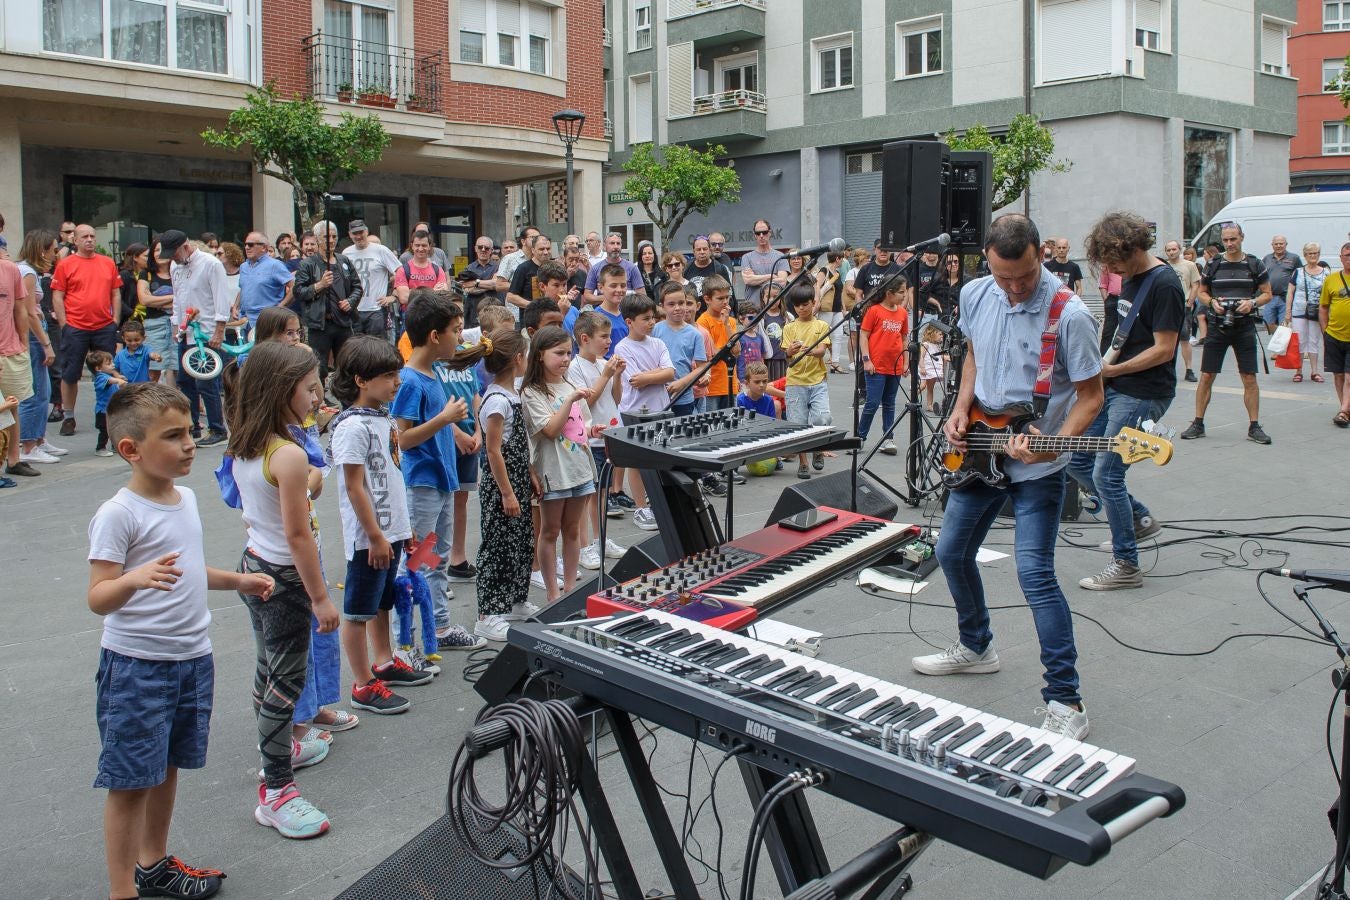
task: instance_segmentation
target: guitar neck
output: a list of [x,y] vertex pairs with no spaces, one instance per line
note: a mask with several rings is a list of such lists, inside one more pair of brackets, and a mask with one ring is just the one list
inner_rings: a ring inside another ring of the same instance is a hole
[[[1118,438],[1104,436],[1092,437],[1084,436],[1028,435],[1030,451],[1034,453],[1049,452],[1061,453],[1070,452],[1104,453],[1113,451],[1116,447]],[[1007,452],[1011,436],[999,440],[990,448],[994,453],[1003,454]]]

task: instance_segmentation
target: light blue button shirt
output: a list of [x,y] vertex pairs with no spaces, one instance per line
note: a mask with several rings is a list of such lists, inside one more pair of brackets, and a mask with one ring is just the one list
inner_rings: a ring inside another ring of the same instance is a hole
[[[991,276],[976,279],[962,288],[959,324],[974,350],[976,367],[975,397],[986,411],[995,412],[1016,404],[1032,405],[1042,340],[1053,295],[1062,283],[1043,266],[1039,283],[1031,299],[1013,306]],[[1051,396],[1045,417],[1035,425],[1045,434],[1054,434],[1060,429],[1077,397],[1072,383],[1091,378],[1101,372],[1097,322],[1076,294],[1066,303],[1060,318],[1056,357],[1051,379]],[[1005,460],[1004,470],[1012,482],[1032,480],[1060,470],[1069,464],[1070,454],[1064,454],[1052,462],[1027,464],[1011,459]]]

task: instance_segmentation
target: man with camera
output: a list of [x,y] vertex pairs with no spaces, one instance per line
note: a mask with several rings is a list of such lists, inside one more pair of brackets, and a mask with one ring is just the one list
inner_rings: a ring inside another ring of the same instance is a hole
[[1200,380],[1197,386],[1195,419],[1180,436],[1183,441],[1205,437],[1204,414],[1211,397],[1212,386],[1229,348],[1233,350],[1243,387],[1243,400],[1249,419],[1248,439],[1259,444],[1270,444],[1271,440],[1258,423],[1259,391],[1256,378],[1258,349],[1256,329],[1260,308],[1270,301],[1272,294],[1269,276],[1262,262],[1242,249],[1243,231],[1237,223],[1225,223],[1220,233],[1224,251],[1209,263],[1201,280],[1198,298],[1205,310],[1208,331],[1203,346]]

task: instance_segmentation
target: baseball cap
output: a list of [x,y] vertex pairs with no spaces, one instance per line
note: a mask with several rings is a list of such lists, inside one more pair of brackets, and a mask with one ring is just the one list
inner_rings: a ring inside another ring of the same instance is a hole
[[367,224],[361,219],[355,219],[349,222],[348,229],[349,234],[369,230]]
[[160,235],[160,246],[159,259],[171,259],[180,247],[188,241],[188,237],[182,230],[168,230]]

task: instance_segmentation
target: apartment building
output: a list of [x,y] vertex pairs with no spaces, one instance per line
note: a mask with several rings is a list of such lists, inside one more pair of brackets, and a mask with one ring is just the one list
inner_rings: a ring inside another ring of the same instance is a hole
[[1339,100],[1337,83],[1350,53],[1350,2],[1323,2],[1319,0],[1299,0],[1297,20],[1289,40],[1288,51],[1292,73],[1298,80],[1298,130],[1291,144],[1290,171],[1291,190],[1295,192],[1341,190],[1350,190],[1350,124],[1346,123],[1347,110]]
[[296,0],[0,0],[0,201],[11,233],[68,219],[94,224],[111,251],[169,227],[239,239],[253,225],[273,234],[296,229],[294,204],[287,184],[253,171],[246,159],[204,147],[200,131],[221,126],[251,88],[273,80],[283,93],[316,96],[331,117],[345,111],[378,114],[393,141],[380,162],[352,183],[337,185],[329,214],[340,223],[360,216],[389,245],[401,247],[413,222],[426,219],[451,257],[465,257],[478,233],[499,238],[512,229],[506,206],[507,186],[535,181],[549,185],[556,202],[542,214],[561,222],[565,211],[564,150],[550,117],[569,107],[588,116],[575,150],[577,218],[599,221],[602,169],[610,148],[603,134],[602,0]]
[[1077,249],[1094,219],[1109,208],[1131,208],[1157,224],[1160,236],[1190,235],[1234,196],[1287,191],[1290,136],[1294,135],[1296,86],[1285,51],[1296,0],[783,0],[611,0],[606,14],[614,39],[606,105],[614,122],[614,160],[606,185],[606,222],[637,237],[652,234],[641,207],[623,196],[621,162],[637,142],[724,144],[742,180],[742,201],[687,220],[675,244],[685,250],[691,235],[719,229],[736,250],[753,246],[752,222],[761,216],[771,220],[775,246],[812,245],[840,235],[854,245],[869,245],[879,232],[882,144],[896,139],[926,139],[981,122],[996,132],[1020,112],[1031,111],[1054,131],[1057,156],[1073,162],[1070,172],[1035,178],[1028,209],[1047,234],[1068,235]]

